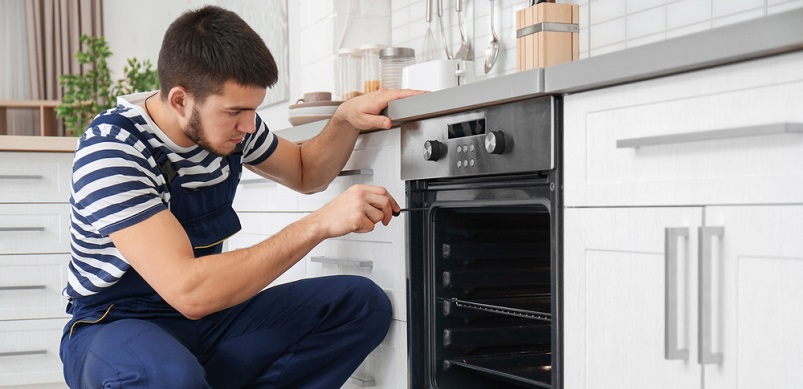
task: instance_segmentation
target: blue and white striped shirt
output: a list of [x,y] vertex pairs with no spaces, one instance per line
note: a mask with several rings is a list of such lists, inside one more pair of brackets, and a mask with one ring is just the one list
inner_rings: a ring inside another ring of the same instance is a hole
[[[130,132],[136,130],[143,134],[152,148],[165,154],[172,163],[178,175],[184,178],[183,188],[194,189],[213,185],[228,179],[230,172],[227,159],[216,156],[198,146],[180,147],[170,140],[138,105],[153,92],[146,92],[118,98],[118,106],[100,114],[103,115],[118,114],[132,119],[136,128],[122,128],[108,124],[89,127],[79,141],[73,164],[71,202],[71,259],[68,271],[68,285],[63,293],[70,298],[93,295],[116,283],[131,267],[111,241],[109,234],[135,224],[169,207],[170,195],[156,161],[139,138]],[[255,133],[246,135],[243,141],[242,163],[256,165],[267,159],[277,147],[278,140],[257,115]]]

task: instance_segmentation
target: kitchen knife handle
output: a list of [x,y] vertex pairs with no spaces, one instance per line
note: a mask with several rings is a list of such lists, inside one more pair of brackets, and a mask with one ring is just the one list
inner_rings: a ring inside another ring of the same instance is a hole
[[699,364],[717,364],[722,362],[723,358],[723,353],[715,353],[711,352],[712,346],[712,263],[713,261],[711,240],[715,235],[721,239],[724,235],[724,227],[700,227],[698,230],[699,285],[698,292],[698,308],[699,312],[698,319],[698,339],[699,347],[698,356]]
[[679,349],[678,342],[678,259],[679,255],[678,250],[678,238],[683,237],[688,246],[689,229],[684,227],[679,228],[665,228],[665,359],[670,360],[687,360],[689,356],[689,349]]

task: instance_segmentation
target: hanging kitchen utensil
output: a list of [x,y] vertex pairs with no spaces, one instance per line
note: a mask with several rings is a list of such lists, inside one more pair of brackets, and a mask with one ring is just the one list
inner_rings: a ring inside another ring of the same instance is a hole
[[438,0],[438,13],[440,30],[442,41],[446,56],[446,59],[450,60],[454,59],[450,52],[448,43],[447,43],[443,21],[443,7],[442,0]]
[[458,26],[461,37],[461,45],[458,51],[454,56],[455,59],[464,60],[469,60],[470,43],[468,41],[464,32],[462,24],[462,0],[456,0],[455,4],[455,8],[457,12],[458,18]]
[[490,0],[490,24],[492,36],[492,40],[491,41],[486,49],[486,53],[485,64],[484,68],[486,75],[491,70],[495,63],[497,59],[499,50],[499,39],[494,29],[494,0]]
[[432,30],[431,29],[432,12],[431,7],[431,0],[426,0],[426,12],[427,30],[424,37],[424,41],[422,50],[419,62],[426,62],[435,59],[435,51],[436,49]]

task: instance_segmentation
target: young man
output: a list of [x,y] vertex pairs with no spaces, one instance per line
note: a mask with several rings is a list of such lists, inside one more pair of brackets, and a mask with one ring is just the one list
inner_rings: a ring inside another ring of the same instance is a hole
[[392,101],[418,92],[384,90],[343,102],[321,134],[300,146],[275,137],[254,112],[278,77],[273,57],[257,34],[236,14],[211,5],[182,15],[168,28],[159,55],[160,91],[121,97],[119,106],[98,115],[80,140],[73,165],[71,234],[72,254],[65,293],[69,298],[68,312],[74,316],[64,330],[61,352],[67,384],[74,388],[120,387],[131,388],[211,388],[339,387],[386,335],[391,315],[390,301],[378,286],[365,278],[342,276],[309,279],[262,290],[323,240],[353,232],[370,232],[378,222],[388,224],[399,205],[383,187],[353,186],[327,205],[251,248],[221,253],[222,241],[241,229],[231,204],[243,165],[262,176],[307,194],[324,189],[344,166],[361,130],[390,127],[390,120],[378,113]]

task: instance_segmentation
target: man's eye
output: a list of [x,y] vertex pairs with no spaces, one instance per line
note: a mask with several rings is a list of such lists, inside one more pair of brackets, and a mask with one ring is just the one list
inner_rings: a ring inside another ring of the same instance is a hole
[[230,116],[236,116],[242,112],[239,110],[236,111],[229,111]]

